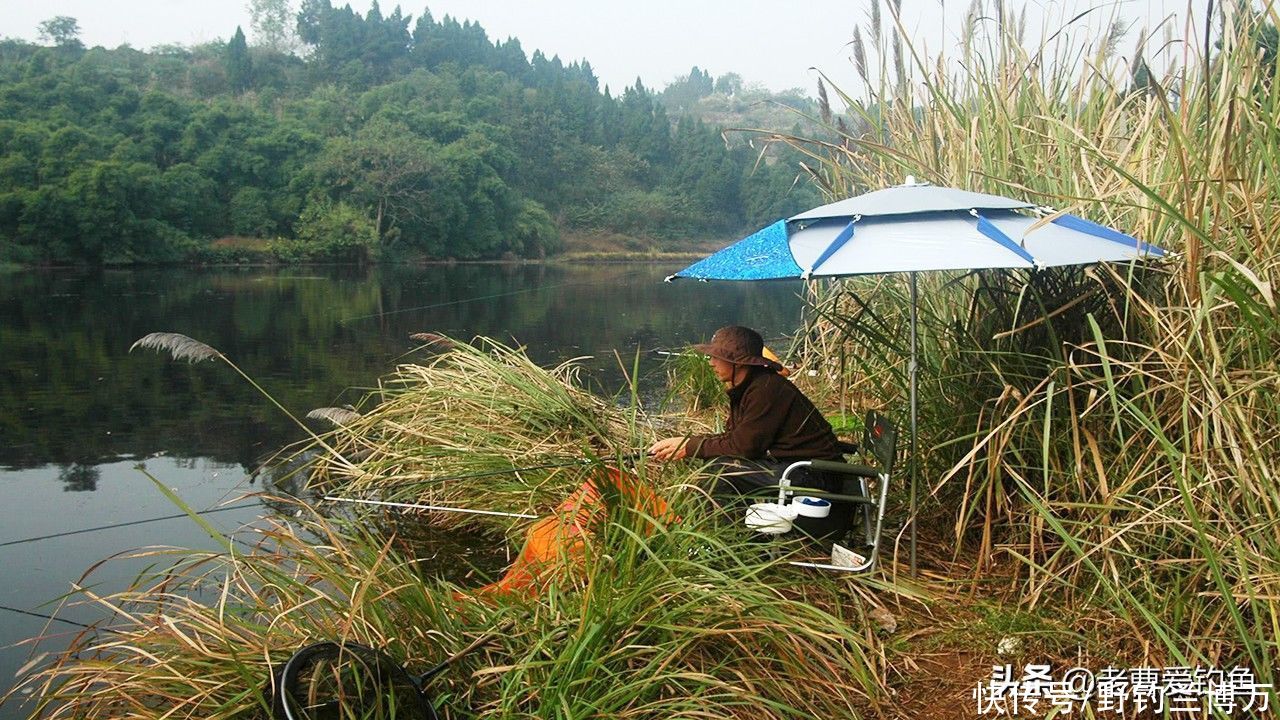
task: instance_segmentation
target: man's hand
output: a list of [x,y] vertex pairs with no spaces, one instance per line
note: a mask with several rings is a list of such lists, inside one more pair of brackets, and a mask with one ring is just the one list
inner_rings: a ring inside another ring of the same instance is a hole
[[687,455],[688,450],[687,437],[672,437],[659,440],[648,448],[648,453],[656,459],[664,461],[684,459]]

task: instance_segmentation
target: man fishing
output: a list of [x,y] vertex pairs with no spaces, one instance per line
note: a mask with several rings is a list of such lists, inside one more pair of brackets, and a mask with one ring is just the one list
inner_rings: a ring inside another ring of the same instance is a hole
[[[709,356],[709,362],[719,380],[724,384],[730,401],[729,415],[723,433],[663,438],[654,443],[648,450],[653,457],[662,461],[690,458],[715,459],[720,471],[712,495],[733,498],[748,495],[764,487],[775,486],[788,465],[797,460],[842,460],[842,454],[831,426],[814,405],[793,383],[780,375],[782,365],[765,357],[763,339],[756,331],[740,326],[725,326],[716,331],[708,343],[695,345],[694,349]],[[804,469],[791,475],[795,484],[834,491],[834,483],[821,474]]]

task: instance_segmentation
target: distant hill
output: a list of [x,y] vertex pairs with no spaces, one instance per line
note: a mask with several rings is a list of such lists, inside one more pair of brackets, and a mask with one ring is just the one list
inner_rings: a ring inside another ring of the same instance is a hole
[[[823,130],[808,118],[818,117],[818,104],[797,87],[777,94],[760,85],[746,82],[736,73],[727,73],[713,80],[708,72],[695,66],[688,75],[679,77],[665,88],[657,97],[671,115],[689,114],[712,126],[729,129],[748,129],[792,133],[807,137],[817,136]],[[730,142],[744,141],[750,133],[731,133],[728,138]]]

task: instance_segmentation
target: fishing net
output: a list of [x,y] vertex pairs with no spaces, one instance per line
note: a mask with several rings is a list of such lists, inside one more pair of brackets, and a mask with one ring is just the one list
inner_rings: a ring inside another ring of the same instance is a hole
[[357,644],[325,642],[303,648],[288,661],[281,675],[276,701],[276,718],[295,720],[437,720],[436,714],[420,689],[420,681],[409,675],[400,664],[378,651]]

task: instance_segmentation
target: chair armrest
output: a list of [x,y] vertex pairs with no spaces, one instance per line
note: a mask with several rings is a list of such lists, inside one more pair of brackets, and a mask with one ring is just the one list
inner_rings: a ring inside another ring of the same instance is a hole
[[[824,499],[835,502],[839,502],[859,504],[874,506],[878,504],[876,498],[861,495],[843,494],[827,492],[818,490],[820,491],[811,491],[803,493],[811,497]],[[793,488],[797,494],[805,488]]]
[[[790,495],[804,495],[839,502],[858,503],[876,506],[876,500],[868,496],[837,493],[827,491],[817,488],[812,488],[804,486],[787,485],[784,490]],[[752,490],[743,496],[752,498],[775,496],[783,486],[775,485],[773,486],[763,486]]]
[[868,478],[877,478],[880,474],[878,470],[865,465],[845,463],[836,461],[815,460],[810,463],[812,469],[824,472],[829,472],[863,477]]

